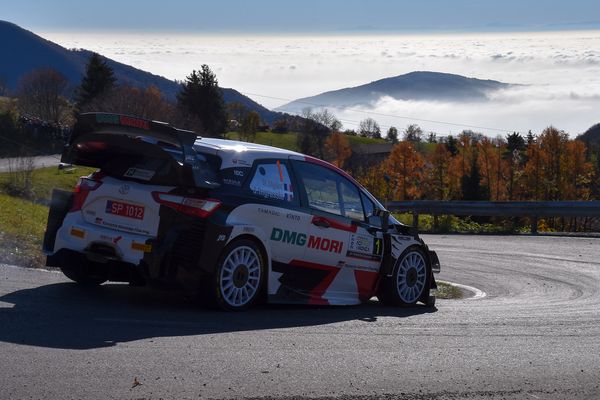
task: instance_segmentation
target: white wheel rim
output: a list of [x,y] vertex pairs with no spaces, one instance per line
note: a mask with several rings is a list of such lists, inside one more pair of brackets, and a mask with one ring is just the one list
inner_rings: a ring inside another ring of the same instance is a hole
[[425,287],[426,279],[426,263],[421,253],[414,251],[407,253],[398,266],[397,281],[397,287],[398,293],[402,301],[406,303],[413,303],[417,301],[422,294]]
[[222,297],[230,306],[237,307],[243,306],[247,304],[253,299],[257,292],[259,287],[261,276],[261,267],[258,255],[252,248],[245,246],[241,246],[232,250],[224,261],[220,274],[220,289]]

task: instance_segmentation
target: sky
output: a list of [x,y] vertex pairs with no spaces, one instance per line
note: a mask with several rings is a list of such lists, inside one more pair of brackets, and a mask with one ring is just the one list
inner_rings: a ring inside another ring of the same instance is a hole
[[289,32],[294,33],[410,31],[499,31],[563,29],[583,29],[600,28],[600,3],[596,0],[513,0],[492,1],[484,0],[312,0],[295,1],[275,0],[242,0],[198,1],[172,0],[167,1],[147,0],[140,1],[112,0],[93,1],[87,0],[0,0],[0,19],[5,19],[28,28],[47,31],[54,30],[109,30],[211,32],[223,33],[232,32]]
[[0,0],[0,18],[16,23],[68,48],[85,48],[130,65],[173,79],[182,79],[205,62],[215,71],[221,86],[234,88],[270,108],[280,107],[291,100],[419,70],[446,72],[483,79],[492,79],[521,85],[492,94],[488,102],[458,103],[427,101],[400,101],[389,98],[365,106],[333,111],[347,128],[354,128],[365,117],[374,117],[384,130],[393,125],[401,131],[409,123],[417,123],[426,131],[434,131],[441,135],[455,134],[469,127],[492,137],[514,131],[538,133],[550,124],[576,135],[600,120],[600,1],[573,0],[559,1],[505,0],[501,2],[465,0],[439,1],[326,0],[297,2],[261,0],[247,1],[234,0],[214,2],[171,0],[167,2],[105,0],[101,3],[81,0],[26,1]]

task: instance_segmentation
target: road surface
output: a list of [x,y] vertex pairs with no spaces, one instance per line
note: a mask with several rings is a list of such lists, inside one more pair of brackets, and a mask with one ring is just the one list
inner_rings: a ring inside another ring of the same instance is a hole
[[[60,162],[60,154],[54,154],[56,155],[38,156],[32,157],[34,164],[34,168],[37,169],[41,168],[48,167],[58,166]],[[25,158],[0,158],[0,172],[8,172],[12,169],[22,169],[23,165],[19,162]]]
[[410,399],[600,399],[600,239],[515,236],[425,236],[426,241],[439,253],[443,268],[439,278],[472,286],[485,292],[485,298],[439,301],[435,311],[420,307],[409,309],[382,308],[376,301],[363,306],[340,308],[265,306],[243,313],[225,313],[196,308],[178,294],[111,284],[90,291],[67,281],[61,274],[6,266],[0,268],[0,399],[34,398],[145,399],[257,398]]

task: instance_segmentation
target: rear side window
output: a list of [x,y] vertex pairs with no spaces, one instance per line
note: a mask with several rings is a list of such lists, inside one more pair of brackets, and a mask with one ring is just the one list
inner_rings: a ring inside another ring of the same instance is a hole
[[278,200],[286,202],[293,202],[295,198],[294,190],[286,164],[280,160],[270,160],[268,161],[258,161],[255,168],[252,178],[249,185],[249,189],[254,195],[265,199]]

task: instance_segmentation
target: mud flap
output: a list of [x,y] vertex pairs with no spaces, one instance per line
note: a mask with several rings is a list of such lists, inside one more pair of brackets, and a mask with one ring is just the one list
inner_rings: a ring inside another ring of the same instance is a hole
[[46,230],[44,235],[43,246],[43,251],[49,254],[54,252],[54,248],[57,232],[62,225],[65,218],[72,205],[73,193],[68,191],[53,189],[52,194]]
[[396,259],[392,256],[391,235],[390,233],[383,233],[383,249],[384,249],[382,261],[381,272],[381,276],[386,276],[391,277],[395,266]]

